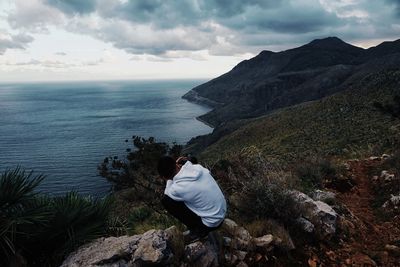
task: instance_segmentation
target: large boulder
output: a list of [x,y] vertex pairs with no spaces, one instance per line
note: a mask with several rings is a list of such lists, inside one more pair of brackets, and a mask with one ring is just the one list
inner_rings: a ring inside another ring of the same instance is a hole
[[318,200],[314,201],[311,197],[301,192],[293,190],[291,191],[291,195],[298,204],[301,211],[301,215],[303,219],[299,219],[298,221],[303,223],[308,228],[305,230],[309,231],[313,228],[307,223],[305,223],[305,219],[314,225],[314,227],[316,236],[322,239],[328,238],[335,234],[338,215],[333,208],[324,202]]
[[220,230],[211,232],[206,239],[184,245],[183,234],[174,226],[164,230],[150,230],[141,235],[101,238],[81,247],[64,261],[61,267],[88,267],[92,266],[115,267],[169,266],[192,267],[207,267],[226,266],[243,266],[257,264],[268,261],[273,249],[282,245],[282,240],[269,234],[259,237],[252,237],[248,231],[243,227],[238,225],[230,219],[226,219]]
[[176,264],[183,252],[183,234],[174,226],[165,230],[151,230],[141,235],[115,237],[101,238],[97,239],[92,242],[81,247],[75,252],[68,256],[66,260],[62,263],[61,267],[78,267],[83,266],[87,267],[92,266],[116,267],[153,266],[172,266]]
[[394,195],[392,194],[390,198],[384,203],[382,207],[386,210],[389,211],[396,212],[400,212],[400,194],[396,195]]

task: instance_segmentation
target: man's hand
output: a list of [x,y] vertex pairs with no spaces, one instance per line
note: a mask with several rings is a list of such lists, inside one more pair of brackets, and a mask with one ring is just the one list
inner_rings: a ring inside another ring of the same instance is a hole
[[180,167],[184,165],[188,160],[188,158],[183,156],[181,157],[179,157],[176,161],[177,166]]

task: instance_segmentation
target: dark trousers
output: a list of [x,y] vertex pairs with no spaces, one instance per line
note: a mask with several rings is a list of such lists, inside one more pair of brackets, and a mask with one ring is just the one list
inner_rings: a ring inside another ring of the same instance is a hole
[[187,226],[190,231],[197,233],[206,234],[218,228],[219,227],[209,227],[203,224],[201,218],[187,207],[184,203],[185,202],[175,201],[165,194],[161,202],[164,207],[168,212],[182,223]]

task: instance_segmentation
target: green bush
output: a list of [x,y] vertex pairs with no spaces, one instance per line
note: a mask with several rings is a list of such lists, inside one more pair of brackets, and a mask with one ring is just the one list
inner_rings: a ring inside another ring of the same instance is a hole
[[338,173],[337,168],[331,161],[325,159],[317,158],[310,158],[303,161],[296,163],[293,168],[295,174],[299,180],[301,184],[301,191],[309,192],[315,189],[319,189],[323,187],[325,180],[331,180],[335,179]]
[[278,163],[272,160],[266,160],[258,148],[253,146],[241,150],[240,154],[218,162],[213,166],[212,171],[214,175],[220,184],[225,194],[228,198],[231,214],[240,220],[244,218],[248,221],[259,219],[275,219],[285,224],[291,224],[292,220],[296,219],[299,211],[295,201],[289,194],[289,190],[295,186],[296,182],[291,174],[283,170]]
[[163,194],[165,183],[159,176],[157,172],[157,165],[160,157],[167,154],[177,158],[181,154],[182,146],[175,143],[169,144],[162,142],[157,142],[153,137],[149,137],[148,139],[133,135],[132,140],[134,148],[127,153],[125,160],[119,160],[114,157],[106,158],[99,168],[101,175],[106,178],[114,184],[114,188],[117,192],[123,189],[132,188],[132,191],[136,198],[135,202],[143,203],[152,209],[161,210],[160,199]]
[[53,266],[59,264],[65,256],[80,245],[95,238],[105,235],[108,229],[108,217],[111,203],[110,199],[96,200],[81,196],[73,192],[61,197],[51,197],[39,194],[36,188],[44,178],[41,174],[37,177],[18,168],[3,173],[0,178],[0,266],[7,266],[13,264],[17,266]]
[[261,219],[269,218],[270,219],[275,219],[286,225],[292,224],[300,215],[300,211],[298,205],[294,199],[290,196],[289,191],[283,184],[273,181],[268,181],[259,177],[255,177],[246,182],[239,195],[241,200],[237,202],[237,208],[240,214],[248,220]]

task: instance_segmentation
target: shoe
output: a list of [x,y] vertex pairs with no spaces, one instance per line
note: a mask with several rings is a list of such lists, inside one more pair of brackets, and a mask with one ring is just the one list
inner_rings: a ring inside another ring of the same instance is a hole
[[208,237],[208,233],[204,232],[192,231],[189,230],[184,232],[183,231],[184,241],[186,244],[191,243],[193,243],[197,241],[200,241]]

